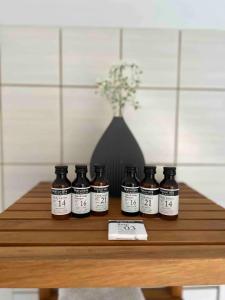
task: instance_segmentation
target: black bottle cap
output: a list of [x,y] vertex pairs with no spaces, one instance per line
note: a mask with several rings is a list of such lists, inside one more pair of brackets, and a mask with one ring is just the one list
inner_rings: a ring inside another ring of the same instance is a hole
[[101,164],[95,164],[94,167],[95,172],[104,172],[105,170],[105,166]]
[[125,171],[128,172],[136,172],[137,169],[136,166],[132,165],[128,165],[125,167]]
[[87,173],[87,165],[75,165],[75,172],[78,173],[78,172]]
[[68,172],[68,166],[66,165],[59,165],[55,166],[55,173],[58,174],[67,174]]
[[164,173],[163,171],[164,175],[173,175],[171,176],[176,175],[176,167],[164,167]]
[[156,174],[156,166],[149,165],[145,165],[144,168],[144,173],[151,174]]

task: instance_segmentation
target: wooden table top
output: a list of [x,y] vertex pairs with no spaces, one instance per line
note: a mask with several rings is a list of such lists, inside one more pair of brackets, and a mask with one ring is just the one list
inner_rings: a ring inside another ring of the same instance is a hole
[[[211,284],[225,284],[225,210],[189,187],[185,184],[180,184],[180,207],[179,220],[171,221],[144,218],[144,222],[149,235],[148,241],[107,241],[108,219],[131,219],[120,214],[120,199],[110,199],[110,211],[107,216],[99,217],[92,216],[84,219],[71,219],[63,221],[52,219],[50,209],[50,183],[41,182],[0,215],[0,287],[36,287],[40,288],[77,287],[128,287],[135,286],[140,287]],[[140,217],[133,217],[133,219],[143,219]]]

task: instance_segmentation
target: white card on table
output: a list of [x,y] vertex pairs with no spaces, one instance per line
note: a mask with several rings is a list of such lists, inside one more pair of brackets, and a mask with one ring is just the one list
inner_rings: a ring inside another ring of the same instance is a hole
[[147,232],[145,228],[144,223],[142,220],[109,220],[108,225],[108,240],[147,240],[148,236]]

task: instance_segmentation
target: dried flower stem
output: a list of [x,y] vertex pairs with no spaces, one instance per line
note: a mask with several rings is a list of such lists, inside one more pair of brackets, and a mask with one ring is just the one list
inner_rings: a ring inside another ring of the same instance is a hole
[[97,88],[99,93],[111,102],[114,112],[115,116],[122,116],[124,107],[125,107],[126,103],[130,103],[136,110],[139,106],[139,102],[136,99],[136,91],[140,84],[140,76],[142,72],[136,64],[132,63],[132,64],[122,62],[112,66],[109,71],[108,77],[104,80],[97,82]]

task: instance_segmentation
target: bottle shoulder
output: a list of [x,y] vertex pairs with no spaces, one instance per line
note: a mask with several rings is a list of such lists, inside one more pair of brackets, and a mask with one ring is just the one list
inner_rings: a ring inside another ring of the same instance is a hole
[[165,179],[161,181],[160,186],[161,188],[170,189],[178,189],[179,187],[178,182],[177,184],[176,180],[167,179],[166,181]]
[[71,182],[67,179],[69,178],[67,178],[62,180],[60,179],[55,179],[52,184],[52,188],[64,188],[71,187]]
[[144,179],[140,182],[140,186],[146,188],[159,188],[159,183],[154,179]]
[[81,178],[77,177],[72,183],[72,186],[75,187],[88,187],[90,186],[90,182],[87,177]]
[[125,186],[130,187],[134,187],[139,186],[139,181],[137,179],[133,178],[126,178],[122,181],[122,185]]
[[92,180],[91,183],[92,186],[105,186],[109,185],[109,183],[107,179],[101,178],[96,178]]

